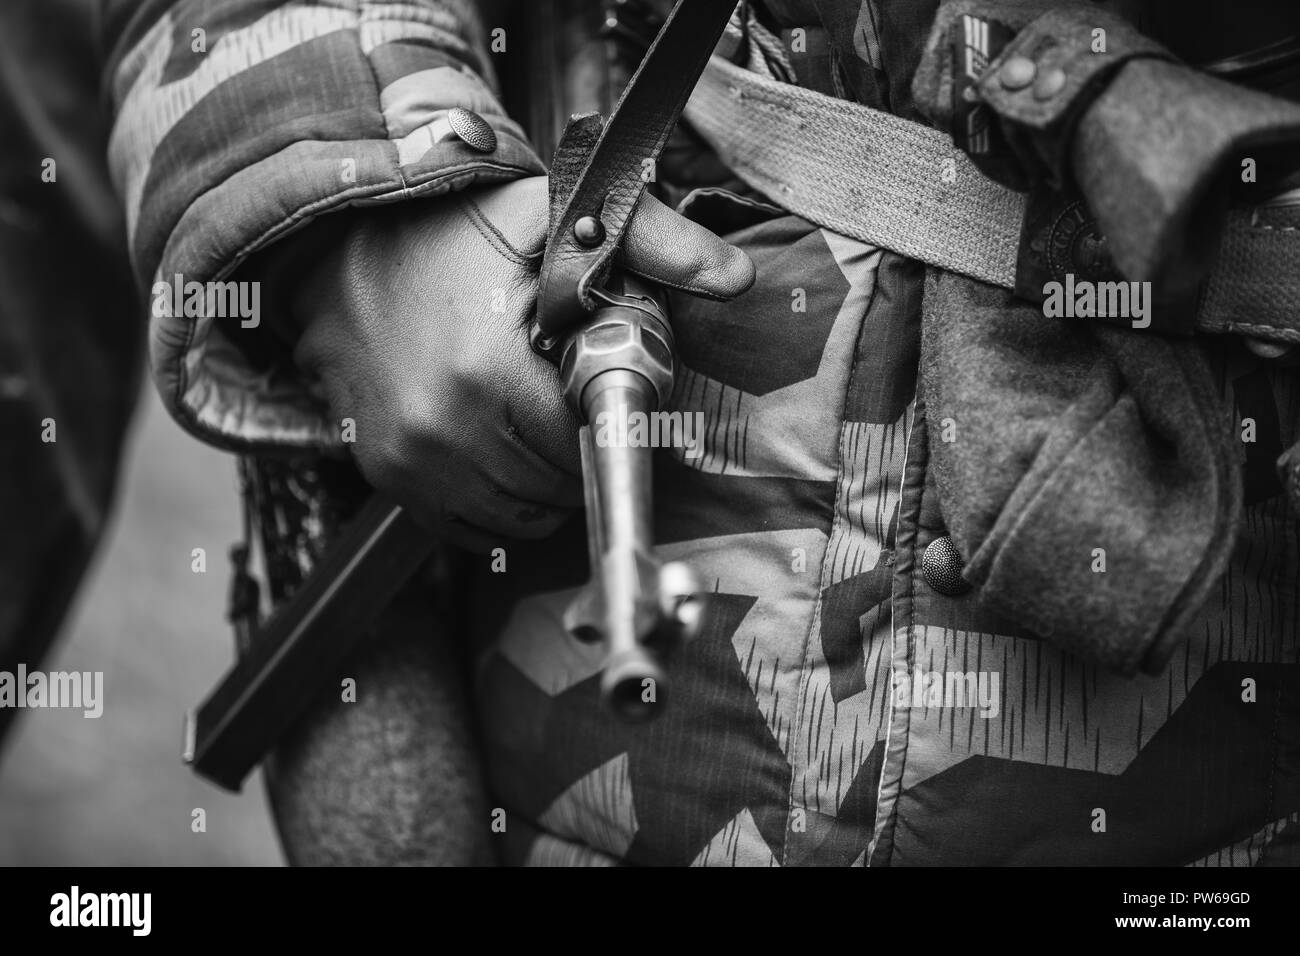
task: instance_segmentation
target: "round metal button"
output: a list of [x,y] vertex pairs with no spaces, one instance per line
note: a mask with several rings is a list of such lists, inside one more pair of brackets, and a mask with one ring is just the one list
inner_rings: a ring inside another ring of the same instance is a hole
[[486,153],[494,151],[498,145],[496,133],[489,123],[477,113],[463,108],[454,108],[448,111],[447,120],[450,129],[458,138],[477,151]]
[[998,76],[999,81],[1003,87],[1009,90],[1016,90],[1024,88],[1034,81],[1037,71],[1036,63],[1024,56],[1012,56],[1001,67]]
[[964,563],[956,547],[949,536],[943,536],[933,540],[925,549],[922,559],[922,574],[927,584],[935,591],[946,596],[958,596],[970,590],[970,585],[961,577]]
[[603,225],[595,216],[585,216],[578,219],[575,223],[573,229],[574,236],[581,245],[588,248],[594,248],[602,244],[606,235]]
[[1066,73],[1061,68],[1052,68],[1043,72],[1034,84],[1033,94],[1036,99],[1043,100],[1049,99],[1060,93],[1065,87],[1067,83]]

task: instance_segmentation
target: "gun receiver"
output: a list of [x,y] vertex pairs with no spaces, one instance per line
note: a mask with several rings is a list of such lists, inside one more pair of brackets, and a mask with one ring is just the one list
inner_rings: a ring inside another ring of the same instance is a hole
[[639,721],[654,717],[667,695],[661,660],[677,641],[692,636],[700,618],[701,602],[693,572],[681,562],[663,565],[652,555],[652,447],[627,441],[622,422],[651,421],[671,394],[674,374],[673,342],[662,294],[625,275],[612,279],[618,290],[597,293],[603,304],[567,339],[561,350],[560,371],[567,399],[585,422],[580,435],[586,507],[591,578],[566,611],[565,626],[581,641],[602,641],[607,652],[601,684],[602,699],[621,717]]

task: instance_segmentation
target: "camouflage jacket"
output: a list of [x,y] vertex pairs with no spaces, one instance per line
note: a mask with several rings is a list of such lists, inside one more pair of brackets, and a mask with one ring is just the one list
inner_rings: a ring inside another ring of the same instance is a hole
[[[649,729],[613,725],[598,708],[599,654],[564,634],[559,615],[585,573],[581,528],[536,548],[509,546],[510,574],[485,575],[477,700],[494,798],[506,812],[508,858],[525,863],[814,864],[1038,863],[1237,864],[1296,862],[1300,839],[1300,640],[1297,636],[1298,526],[1271,468],[1274,454],[1300,437],[1294,374],[1227,344],[1213,366],[1226,402],[1259,425],[1260,439],[1240,453],[1247,499],[1230,565],[1160,674],[1126,677],[1073,657],[957,584],[963,567],[938,503],[919,368],[926,290],[924,265],[798,219],[773,198],[715,187],[692,192],[681,208],[749,252],[760,270],[756,288],[730,305],[675,301],[682,367],[672,409],[701,417],[704,454],[665,450],[657,463],[657,535],[664,557],[691,560],[714,592],[703,634],[672,662],[673,703]],[[135,272],[143,285],[174,274],[201,281],[227,277],[252,253],[328,211],[365,202],[403,201],[542,171],[542,164],[493,94],[490,26],[467,0],[337,4],[148,2],[132,17],[123,3],[112,77],[117,116],[110,157],[126,206]],[[229,447],[313,447],[329,442],[323,411],[283,360],[255,363],[233,329],[208,320],[158,316],[151,335],[154,376],[173,413],[201,436]],[[776,33],[809,27],[808,57],[795,70],[809,87],[923,121],[908,91],[935,6],[890,0],[769,2],[762,14]],[[451,105],[475,109],[497,129],[499,149],[483,157],[454,142],[430,144],[421,132]]]

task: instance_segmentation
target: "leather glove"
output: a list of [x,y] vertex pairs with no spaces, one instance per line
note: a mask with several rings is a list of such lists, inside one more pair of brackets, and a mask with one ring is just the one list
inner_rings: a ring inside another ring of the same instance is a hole
[[[318,382],[334,417],[355,421],[352,454],[368,482],[408,508],[417,521],[456,544],[483,552],[510,538],[537,539],[551,534],[582,502],[576,418],[564,402],[556,368],[532,352],[528,340],[549,216],[547,178],[536,177],[358,214],[340,240],[299,281],[289,302],[301,332],[293,353],[298,367]],[[743,253],[646,195],[633,213],[620,254],[622,267],[664,285],[706,297],[726,300],[746,291],[755,279],[753,265]]]

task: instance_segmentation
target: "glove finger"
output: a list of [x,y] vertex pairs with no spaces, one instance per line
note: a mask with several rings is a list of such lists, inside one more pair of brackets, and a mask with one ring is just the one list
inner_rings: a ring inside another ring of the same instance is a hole
[[580,479],[548,463],[515,438],[506,438],[499,430],[479,440],[475,449],[431,449],[415,458],[424,465],[407,465],[386,476],[388,494],[411,507],[413,516],[431,530],[441,531],[451,518],[500,537],[531,539],[548,536],[582,504],[583,498]]
[[580,422],[565,400],[557,369],[550,363],[533,353],[522,335],[517,343],[511,345],[523,351],[513,362],[502,362],[502,368],[519,369],[519,381],[502,383],[507,393],[516,397],[509,404],[508,434],[548,466],[575,477],[581,474],[581,458],[577,438]]
[[637,206],[625,230],[619,256],[620,262],[628,270],[662,285],[708,299],[729,300],[747,291],[754,283],[756,274],[754,264],[744,252],[726,242],[704,227],[679,215],[650,194],[644,194]]
[[532,505],[505,497],[494,497],[494,503],[486,508],[463,502],[452,507],[465,507],[475,517],[464,517],[457,511],[448,512],[433,530],[439,537],[463,548],[481,553],[514,541],[543,539],[552,535],[575,514],[574,510]]
[[[388,483],[384,493],[406,504],[416,522],[436,535],[473,551],[488,541],[495,547],[508,540],[536,540],[552,535],[575,512],[576,508],[526,500],[515,495],[481,472],[456,469],[456,485],[440,479],[417,481],[409,472],[397,481]],[[452,469],[444,469],[443,474],[452,474]]]
[[497,489],[498,497],[512,505],[531,507],[574,509],[583,505],[582,483],[578,476],[554,463],[530,446],[514,423],[507,423],[502,434],[494,438],[500,443],[472,466],[485,485]]
[[440,539],[461,549],[476,554],[490,554],[493,549],[509,543],[499,535],[481,528],[465,523],[453,517],[447,520],[439,530],[437,535]]

